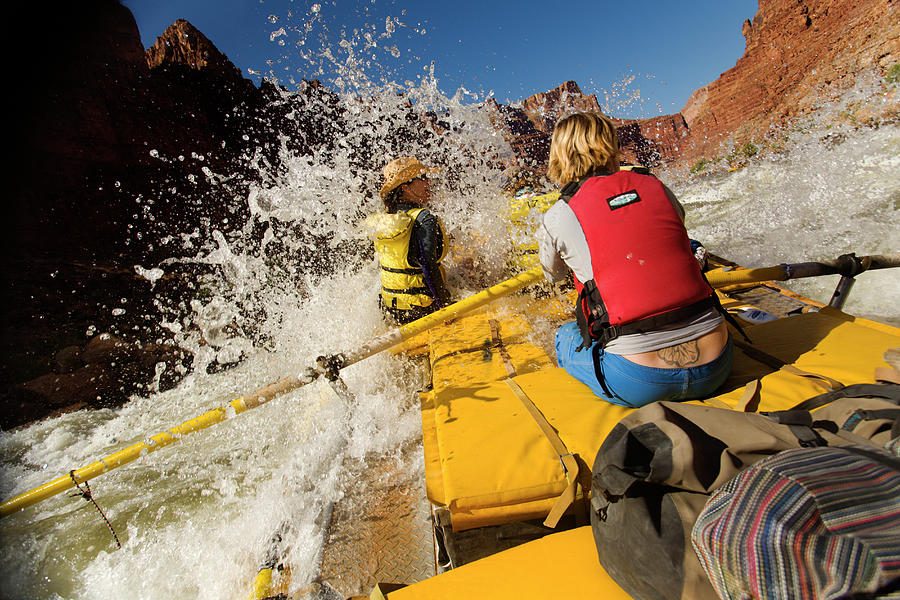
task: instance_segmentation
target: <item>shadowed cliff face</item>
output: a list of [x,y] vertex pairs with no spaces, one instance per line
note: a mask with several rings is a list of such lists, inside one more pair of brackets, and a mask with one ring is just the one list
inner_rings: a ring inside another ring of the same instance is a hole
[[[0,365],[3,429],[65,407],[115,405],[154,382],[157,361],[165,363],[170,376],[152,385],[172,385],[191,359],[166,344],[171,333],[159,326],[174,305],[189,297],[203,269],[197,265],[175,269],[164,279],[153,283],[136,273],[135,264],[152,265],[185,252],[183,245],[165,243],[174,235],[193,232],[208,240],[211,228],[225,232],[246,222],[246,204],[234,201],[261,177],[250,160],[269,160],[276,167],[281,135],[297,154],[337,136],[334,124],[311,112],[299,118],[287,117],[303,100],[270,108],[281,93],[271,86],[254,87],[207,39],[184,20],[174,24],[146,54],[131,12],[113,0],[91,0],[63,5],[41,15],[39,28],[15,28],[15,37],[5,40],[22,59],[13,65],[20,85],[10,112],[9,147],[14,148],[5,202],[8,227],[3,237],[2,350],[5,359]],[[116,347],[116,356],[82,359],[86,346],[104,332]],[[18,23],[35,22],[29,10],[21,8]],[[325,92],[311,84],[307,98]],[[206,173],[229,175],[224,182]],[[316,256],[296,258],[314,264]]]
[[[0,428],[7,428],[58,409],[116,405],[152,386],[172,386],[191,364],[191,358],[170,345],[172,333],[161,324],[180,320],[179,312],[197,293],[197,283],[212,267],[194,262],[168,264],[164,278],[150,281],[135,268],[195,254],[198,249],[180,241],[183,234],[207,244],[218,235],[227,240],[250,222],[246,200],[250,187],[275,185],[284,168],[282,155],[329,157],[329,152],[347,133],[340,102],[317,82],[309,82],[293,95],[267,82],[256,88],[210,41],[186,21],[175,22],[146,53],[132,14],[115,0],[92,0],[64,5],[44,16],[38,29],[17,28],[18,39],[6,40],[25,60],[17,64],[22,94],[15,97],[10,145],[17,150],[11,165],[14,176],[5,197],[10,228],[3,238],[2,331],[0,374]],[[350,244],[335,246],[296,225],[273,222],[270,229],[297,242],[299,250],[280,248],[277,239],[266,245],[299,281],[306,272],[328,270],[359,249]],[[411,108],[386,127],[390,139],[379,146],[398,152],[412,141],[436,137],[443,128],[434,115],[418,115]],[[374,155],[362,134],[348,167],[359,172],[378,172],[385,157]],[[87,346],[102,333],[115,350],[104,357],[87,351]],[[156,366],[165,362],[167,377],[157,378]],[[34,16],[23,8],[20,23],[32,22]]]

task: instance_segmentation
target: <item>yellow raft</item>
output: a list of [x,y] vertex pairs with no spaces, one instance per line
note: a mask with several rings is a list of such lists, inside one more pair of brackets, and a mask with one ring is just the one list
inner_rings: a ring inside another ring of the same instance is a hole
[[[502,300],[482,310],[431,330],[429,336],[433,389],[421,396],[428,501],[432,504],[434,520],[447,537],[548,517],[552,510],[570,507],[575,480],[590,476],[590,464],[607,434],[620,419],[634,410],[606,403],[554,364],[548,348],[540,346],[569,315],[569,302],[521,296]],[[799,314],[745,327],[754,345],[740,344],[732,374],[717,396],[706,403],[737,410],[768,411],[789,409],[805,399],[846,385],[875,382],[875,367],[884,366],[883,356],[888,349],[900,346],[900,329],[809,302],[796,302]],[[554,533],[400,589],[376,587],[371,596],[388,600],[458,598],[586,597],[628,598],[600,566],[589,527],[582,526]],[[745,302],[720,292],[726,310],[747,306]],[[769,284],[768,291],[792,301],[788,292]],[[557,441],[545,432],[540,414],[558,434]],[[563,467],[565,458],[577,465],[568,476]],[[572,527],[575,521],[567,516],[557,528]]]

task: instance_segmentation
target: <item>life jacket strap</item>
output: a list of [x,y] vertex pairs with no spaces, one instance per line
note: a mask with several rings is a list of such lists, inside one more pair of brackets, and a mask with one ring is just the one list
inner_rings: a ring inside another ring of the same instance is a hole
[[397,268],[387,267],[382,264],[381,270],[392,273],[411,275],[418,275],[422,273],[422,268]]
[[592,279],[585,282],[576,301],[576,321],[583,340],[581,345],[575,351],[590,348],[599,331],[596,326],[599,322],[608,324],[608,313],[596,283]]
[[714,291],[710,296],[686,306],[618,326],[610,326],[609,330],[615,335],[610,340],[620,336],[655,331],[671,324],[686,320],[718,306],[719,302]]
[[428,288],[424,287],[420,287],[403,289],[397,289],[382,287],[383,291],[390,294],[401,295],[430,295]]
[[666,326],[698,316],[712,308],[716,308],[722,312],[717,295],[713,292],[707,297],[690,305],[620,325],[613,325],[609,323],[607,310],[594,281],[585,282],[576,302],[576,320],[584,342],[575,350],[589,348],[595,340],[603,347],[620,336],[656,331]]

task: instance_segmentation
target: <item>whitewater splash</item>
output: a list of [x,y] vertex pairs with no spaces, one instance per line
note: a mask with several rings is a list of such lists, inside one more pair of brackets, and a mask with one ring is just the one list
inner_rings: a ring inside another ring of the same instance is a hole
[[[446,265],[459,297],[504,278],[508,243],[498,166],[511,152],[492,126],[482,105],[464,90],[446,98],[431,75],[399,85],[386,77],[375,81],[362,74],[375,46],[395,57],[396,43],[389,40],[399,21],[388,19],[383,29],[366,28],[307,58],[339,66],[342,87],[337,108],[347,123],[346,133],[333,148],[314,156],[284,156],[277,172],[259,161],[255,167],[267,175],[242,198],[250,218],[238,235],[213,234],[207,240],[188,240],[196,250],[192,262],[213,267],[198,283],[197,295],[164,324],[182,345],[192,350],[197,364],[239,365],[212,375],[198,367],[173,390],[134,398],[122,408],[75,412],[0,435],[0,496],[10,497],[213,408],[313,363],[316,356],[353,348],[388,329],[375,303],[380,285],[370,243],[359,226],[366,215],[380,210],[378,169],[360,170],[359,149],[363,146],[381,164],[401,151],[445,168],[434,187],[434,207],[454,241]],[[285,521],[284,556],[298,589],[313,578],[324,535],[321,517],[354,480],[347,467],[375,457],[403,460],[403,449],[418,443],[420,417],[413,393],[422,386],[421,374],[410,360],[384,352],[341,371],[357,402],[347,407],[321,380],[94,480],[92,489],[124,544],[120,551],[91,504],[62,494],[0,522],[0,587],[3,595],[37,598],[244,598],[272,536]],[[875,129],[847,130],[840,144],[810,135],[787,152],[755,161],[739,171],[696,180],[667,180],[687,206],[689,232],[715,252],[750,266],[835,257],[843,252],[881,253],[899,250],[900,132],[894,124]],[[898,274],[883,272],[862,274],[846,308],[850,311],[897,323]],[[391,133],[401,128],[411,107],[432,114],[443,135],[392,139]],[[274,19],[276,44],[296,30],[307,49],[321,14],[319,6],[292,29]],[[289,256],[324,250],[340,257],[329,269],[299,269]],[[827,301],[834,283],[793,283],[800,291]],[[402,464],[397,471],[411,478],[423,478],[421,463]],[[174,262],[141,267],[153,277],[180,266]],[[309,110],[336,110],[330,104]]]
[[[148,437],[314,363],[316,356],[353,349],[388,329],[376,301],[380,288],[377,264],[362,226],[365,216],[383,210],[377,191],[381,183],[380,165],[401,153],[444,168],[433,186],[434,203],[451,241],[447,260],[448,282],[462,297],[504,276],[508,249],[500,171],[512,152],[490,123],[487,113],[465,91],[445,98],[430,73],[416,82],[373,84],[363,75],[358,52],[371,49],[370,30],[310,56],[340,67],[338,100],[311,100],[295,118],[332,116],[343,124],[342,137],[313,156],[293,156],[284,149],[277,168],[257,157],[252,164],[262,175],[242,199],[250,219],[237,231],[212,231],[208,240],[177,234],[170,242],[193,248],[194,256],[136,268],[153,281],[187,266],[199,266],[195,297],[184,302],[159,297],[157,304],[176,343],[192,351],[195,369],[173,390],[135,398],[119,409],[75,412],[0,435],[0,494],[5,499]],[[0,522],[0,589],[21,598],[241,598],[249,596],[250,584],[277,530],[282,534],[282,552],[298,588],[313,579],[324,539],[323,516],[354,479],[346,470],[373,456],[403,461],[403,448],[419,439],[420,421],[415,391],[422,388],[422,373],[408,360],[385,352],[341,371],[356,401],[347,407],[323,381],[316,382],[93,480],[92,490],[123,543],[120,550],[91,503],[62,494]],[[410,131],[410,113],[430,119],[430,131]],[[419,462],[398,468],[405,476],[421,478]],[[204,173],[212,181],[228,181],[230,174]],[[290,103],[293,94],[285,91],[277,102]],[[298,256],[326,257],[306,264]],[[389,20],[385,32],[399,25]]]
[[[672,181],[671,186],[686,207],[688,232],[715,253],[749,267],[831,259],[853,251],[859,256],[897,252],[900,248],[900,126],[887,124],[877,129],[813,132],[793,140],[787,152],[762,158],[737,172],[715,175],[698,180]],[[863,273],[858,278],[844,309],[850,313],[900,325],[900,274],[894,269]],[[785,286],[825,304],[830,300],[840,276],[832,276],[786,282]]]

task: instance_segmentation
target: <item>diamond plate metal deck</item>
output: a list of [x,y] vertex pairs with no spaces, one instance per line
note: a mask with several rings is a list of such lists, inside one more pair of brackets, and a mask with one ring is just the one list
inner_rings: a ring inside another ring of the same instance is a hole
[[359,471],[359,478],[350,485],[346,496],[335,506],[318,578],[344,597],[369,595],[376,582],[413,583],[436,575],[433,534],[430,507],[426,497],[424,475],[416,468],[410,469],[409,464],[423,465],[422,446],[418,445],[406,451],[404,458],[378,460]]
[[791,297],[771,287],[765,286],[758,286],[749,289],[729,292],[729,296],[756,307],[779,317],[784,317],[792,314],[796,314],[811,306],[811,303],[806,303],[796,298]]

